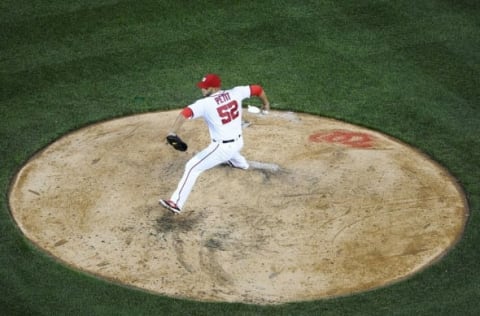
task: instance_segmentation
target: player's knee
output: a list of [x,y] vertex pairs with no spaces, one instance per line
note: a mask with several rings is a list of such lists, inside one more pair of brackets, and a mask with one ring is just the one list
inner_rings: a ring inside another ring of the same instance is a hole
[[241,163],[229,161],[227,162],[231,167],[236,168],[246,170],[249,168],[249,164],[246,161],[240,164]]

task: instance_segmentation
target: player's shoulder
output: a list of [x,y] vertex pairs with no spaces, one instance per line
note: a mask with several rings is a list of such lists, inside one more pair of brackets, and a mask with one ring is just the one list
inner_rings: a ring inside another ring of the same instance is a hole
[[250,85],[240,85],[236,86],[230,89],[232,90],[247,89],[251,88],[250,87]]
[[211,99],[207,97],[205,98],[198,99],[189,105],[187,106],[189,107],[197,113],[203,111],[203,107],[204,108],[212,101],[208,100]]
[[239,85],[241,86],[236,86],[228,90],[229,91],[234,93],[238,93],[242,94],[249,93],[250,91],[250,85]]
[[200,105],[211,102],[214,99],[210,96],[206,96],[201,98],[200,98],[195,101],[194,101],[192,105]]

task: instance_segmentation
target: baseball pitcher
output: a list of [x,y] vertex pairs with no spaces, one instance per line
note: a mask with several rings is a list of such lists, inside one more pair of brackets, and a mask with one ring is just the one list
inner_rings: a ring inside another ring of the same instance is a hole
[[187,145],[177,134],[184,122],[191,119],[203,118],[208,126],[211,142],[208,146],[190,159],[186,164],[184,173],[176,189],[169,200],[160,199],[159,203],[167,209],[176,214],[180,213],[199,175],[204,171],[212,168],[220,164],[226,163],[233,167],[244,169],[248,169],[249,165],[247,161],[240,152],[244,144],[242,136],[242,101],[253,96],[257,97],[263,102],[263,113],[267,114],[270,109],[270,103],[262,87],[255,84],[243,86],[238,86],[228,90],[221,90],[221,78],[215,74],[207,74],[196,86],[201,89],[203,98],[184,108],[177,117],[167,137],[168,143],[178,150],[186,151]]

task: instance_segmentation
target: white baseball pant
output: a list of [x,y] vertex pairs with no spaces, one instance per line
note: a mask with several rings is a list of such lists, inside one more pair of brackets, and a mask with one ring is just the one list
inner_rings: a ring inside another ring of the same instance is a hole
[[174,202],[180,209],[182,209],[198,177],[201,173],[218,165],[224,163],[229,163],[234,167],[244,169],[248,169],[249,165],[247,161],[240,153],[240,151],[243,147],[243,140],[241,134],[237,139],[224,141],[214,141],[205,149],[198,153],[187,162],[184,173],[176,189],[172,195],[170,200]]

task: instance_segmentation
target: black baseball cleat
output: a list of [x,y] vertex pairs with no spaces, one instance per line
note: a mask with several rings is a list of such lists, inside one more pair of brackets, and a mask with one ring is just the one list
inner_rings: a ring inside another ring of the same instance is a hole
[[180,214],[181,210],[173,201],[160,199],[159,202],[163,207],[169,210],[175,214]]

